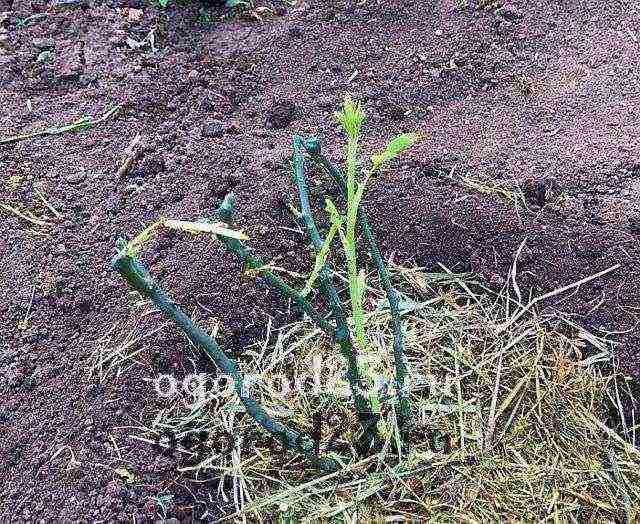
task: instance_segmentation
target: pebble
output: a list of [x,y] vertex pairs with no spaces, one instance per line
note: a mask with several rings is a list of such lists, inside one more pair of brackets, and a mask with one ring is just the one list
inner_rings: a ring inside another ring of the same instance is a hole
[[32,42],[34,47],[41,50],[51,49],[55,47],[55,40],[52,38],[34,38]]
[[78,172],[68,174],[65,178],[66,182],[70,184],[78,184],[84,181],[87,177],[86,172],[82,171],[78,171]]
[[516,22],[523,18],[523,13],[517,8],[511,4],[507,3],[502,7],[499,11],[500,16],[507,20],[512,22]]
[[42,64],[50,62],[52,58],[52,53],[49,51],[43,51],[38,54],[38,55],[36,59],[37,62]]
[[9,53],[13,52],[13,48],[9,40],[9,36],[6,34],[0,34],[0,48],[5,50],[4,51],[8,53]]
[[219,137],[226,133],[227,134],[237,134],[241,131],[239,125],[235,122],[226,123],[219,120],[211,120],[203,125],[201,131],[201,135],[205,137]]

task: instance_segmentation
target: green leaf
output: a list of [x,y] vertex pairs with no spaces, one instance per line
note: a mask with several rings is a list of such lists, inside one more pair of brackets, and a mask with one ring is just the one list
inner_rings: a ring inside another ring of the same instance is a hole
[[334,203],[329,199],[325,199],[325,208],[329,216],[332,223],[340,226],[343,224],[343,220]]
[[419,140],[420,136],[415,133],[406,133],[400,135],[387,144],[386,149],[380,153],[372,156],[372,172],[376,171],[384,164],[396,158],[403,152],[415,144]]
[[334,237],[339,228],[339,223],[333,222],[324,242],[316,256],[313,270],[304,288],[300,294],[304,297],[310,292],[312,287],[326,263],[330,247]]
[[160,6],[164,8],[166,8],[168,5],[170,0],[158,0]]
[[355,102],[347,95],[343,104],[341,111],[335,113],[336,118],[350,138],[354,139],[359,135],[365,116],[361,104]]

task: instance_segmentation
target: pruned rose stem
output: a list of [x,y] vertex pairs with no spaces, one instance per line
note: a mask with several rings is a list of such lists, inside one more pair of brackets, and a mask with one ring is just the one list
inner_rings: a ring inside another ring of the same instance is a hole
[[[244,245],[241,241],[230,237],[218,236],[218,240],[229,250],[241,258],[249,269],[255,270],[273,287],[281,293],[284,297],[292,299],[300,309],[304,311],[319,328],[322,329],[332,339],[335,335],[335,327],[328,321],[299,293],[288,285],[275,274],[266,268],[266,264],[259,258],[253,255]],[[229,193],[218,208],[217,213],[219,219],[228,224],[231,219],[233,213],[235,202],[235,198],[233,193]]]
[[[385,291],[388,300],[393,324],[394,338],[393,348],[394,352],[394,360],[396,375],[395,379],[398,398],[398,427],[402,430],[410,415],[410,408],[409,403],[404,394],[404,382],[407,373],[403,346],[403,334],[396,291],[391,285],[387,270],[369,224],[365,210],[361,206],[358,211],[358,222],[368,244],[370,252],[377,269],[379,279]],[[336,183],[343,193],[346,193],[346,181],[340,169],[333,165],[321,151],[320,144],[315,137],[304,141],[305,148],[314,162],[326,170]]]
[[145,267],[121,244],[118,254],[112,259],[111,266],[123,277],[130,287],[152,302],[156,308],[181,329],[193,344],[202,349],[224,373],[233,378],[235,391],[251,417],[263,428],[275,437],[286,447],[302,454],[316,467],[328,472],[334,472],[340,470],[340,465],[337,461],[316,455],[314,451],[314,442],[300,431],[288,428],[270,417],[262,407],[251,397],[243,386],[243,378],[235,363],[221,351],[215,341],[205,331],[200,328],[163,292]]
[[[335,318],[336,324],[335,341],[339,344],[342,354],[347,362],[348,369],[347,374],[358,418],[363,427],[368,444],[370,445],[378,440],[377,422],[373,420],[372,408],[370,402],[361,394],[361,380],[358,365],[357,351],[352,342],[346,316],[336,289],[333,283],[329,270],[326,265],[320,270],[319,278],[320,290],[327,300]],[[316,250],[320,251],[324,243],[315,222],[309,202],[307,182],[304,172],[304,163],[303,142],[301,137],[294,135],[293,140],[294,153],[293,170],[295,182],[299,192],[301,216],[308,234]]]

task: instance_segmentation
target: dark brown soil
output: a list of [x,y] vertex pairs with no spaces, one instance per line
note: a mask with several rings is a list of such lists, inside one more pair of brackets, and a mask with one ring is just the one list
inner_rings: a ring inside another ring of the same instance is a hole
[[[124,104],[121,112],[93,129],[0,145],[0,203],[27,205],[56,224],[34,235],[26,222],[1,210],[0,328],[1,350],[0,454],[4,480],[0,500],[2,519],[130,520],[157,516],[153,501],[157,495],[174,494],[170,517],[213,517],[222,511],[212,482],[195,485],[175,470],[176,460],[156,454],[149,445],[128,438],[132,426],[147,425],[162,405],[148,380],[168,371],[183,374],[193,371],[187,342],[172,327],[145,339],[138,366],[101,384],[86,371],[97,343],[116,323],[122,324],[134,308],[123,283],[107,266],[119,235],[133,235],[160,215],[190,220],[208,216],[231,188],[238,196],[238,223],[245,227],[257,252],[285,267],[300,270],[306,248],[281,202],[294,194],[287,167],[292,132],[319,134],[332,158],[339,160],[343,142],[331,115],[347,91],[362,101],[368,114],[366,147],[375,149],[401,130],[422,130],[428,137],[395,167],[374,182],[365,200],[384,253],[399,263],[416,263],[436,271],[440,262],[455,271],[474,271],[493,286],[501,284],[523,239],[528,239],[519,264],[520,289],[539,295],[620,263],[619,269],[555,301],[556,306],[586,328],[615,340],[621,363],[629,373],[640,373],[637,351],[640,308],[640,134],[640,5],[633,1],[513,2],[500,11],[479,9],[454,1],[302,1],[263,20],[230,19],[203,26],[196,7],[143,8],[142,16],[102,3],[64,12],[22,0],[4,1],[6,49],[0,56],[0,138],[70,122],[87,115],[98,117],[116,104]],[[220,319],[225,346],[237,350],[263,334],[267,319],[290,320],[287,304],[242,275],[239,263],[213,242],[169,237],[149,246],[146,261],[173,296],[205,323]],[[507,205],[494,193],[475,193],[449,180],[463,175],[492,180],[525,193],[529,207]],[[137,133],[145,142],[141,159],[124,179],[116,176],[123,152]],[[127,37],[142,41],[153,28],[158,53],[129,47]],[[63,218],[58,221],[40,202],[32,187],[37,182]],[[21,29],[17,19],[38,12],[48,15]],[[137,477],[131,488],[114,470],[122,466]],[[51,56],[36,59],[53,38]]]

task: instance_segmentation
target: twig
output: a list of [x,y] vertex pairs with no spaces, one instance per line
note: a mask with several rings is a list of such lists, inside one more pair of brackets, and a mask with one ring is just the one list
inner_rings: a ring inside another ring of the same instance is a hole
[[[378,272],[379,279],[387,295],[394,329],[394,359],[396,374],[396,386],[399,408],[398,425],[401,430],[410,414],[410,409],[408,401],[404,395],[404,381],[407,373],[403,346],[403,335],[396,291],[391,285],[385,265],[369,224],[365,210],[361,207],[358,211],[358,222],[367,241],[370,251]],[[312,138],[306,141],[304,145],[312,160],[325,169],[332,177],[342,191],[346,192],[346,182],[340,170],[335,166],[321,153],[319,140]]]
[[247,392],[243,385],[243,379],[234,362],[227,357],[218,347],[215,341],[200,328],[180,309],[165,294],[153,279],[145,267],[132,257],[124,242],[120,242],[118,254],[114,257],[111,264],[113,269],[119,273],[131,287],[153,302],[154,306],[181,329],[192,343],[203,350],[223,372],[233,378],[236,393],[251,417],[268,432],[276,437],[283,445],[304,455],[317,467],[328,472],[335,472],[340,468],[339,463],[331,459],[319,457],[313,453],[314,443],[301,432],[290,429],[271,418],[265,411]]
[[120,109],[123,105],[117,105],[104,114],[103,116],[97,119],[93,119],[90,117],[84,117],[75,122],[59,127],[51,127],[41,131],[30,133],[16,135],[0,139],[0,145],[14,143],[23,140],[34,138],[41,136],[47,136],[60,134],[66,132],[86,129],[103,122]]
[[50,223],[39,219],[34,216],[29,216],[26,214],[21,212],[15,208],[6,204],[0,204],[0,208],[4,209],[9,212],[14,214],[19,217],[31,223],[31,224],[43,227],[47,227],[53,225]]
[[125,153],[125,158],[122,164],[118,170],[117,175],[120,178],[126,176],[130,171],[136,161],[140,158],[141,152],[139,146],[141,142],[141,135],[137,134],[133,139],[130,144]]
[[43,193],[36,187],[34,185],[34,191],[38,197],[42,200],[46,207],[53,213],[56,218],[61,219],[63,218],[61,214],[55,209],[45,197]]

